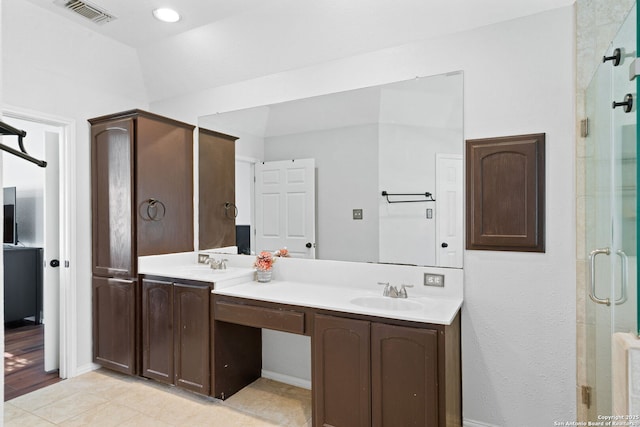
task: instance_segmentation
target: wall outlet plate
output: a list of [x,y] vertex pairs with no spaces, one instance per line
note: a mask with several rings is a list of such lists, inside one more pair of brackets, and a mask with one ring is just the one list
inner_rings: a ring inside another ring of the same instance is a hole
[[363,209],[353,209],[353,219],[356,220],[362,220],[363,218]]
[[436,274],[424,273],[424,285],[427,286],[444,287],[444,279],[445,279],[444,275],[440,274]]

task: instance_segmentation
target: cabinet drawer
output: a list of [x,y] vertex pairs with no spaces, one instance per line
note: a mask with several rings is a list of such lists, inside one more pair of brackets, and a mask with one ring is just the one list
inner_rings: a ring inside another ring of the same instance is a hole
[[245,325],[255,327],[271,329],[299,334],[304,334],[304,313],[295,311],[269,308],[222,301],[216,301],[214,305],[214,316],[215,320]]

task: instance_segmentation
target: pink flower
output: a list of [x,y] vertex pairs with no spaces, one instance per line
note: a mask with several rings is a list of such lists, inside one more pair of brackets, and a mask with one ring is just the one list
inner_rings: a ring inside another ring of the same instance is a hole
[[266,251],[262,251],[256,258],[256,260],[254,263],[254,267],[258,270],[262,271],[266,271],[271,270],[272,266],[275,261],[275,259],[271,253]]
[[286,247],[276,251],[274,254],[275,256],[284,257],[289,257],[289,252],[287,248]]

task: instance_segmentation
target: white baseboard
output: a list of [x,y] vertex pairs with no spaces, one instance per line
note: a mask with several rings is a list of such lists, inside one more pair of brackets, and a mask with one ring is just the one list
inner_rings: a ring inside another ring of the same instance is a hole
[[463,419],[463,427],[500,427],[492,424],[483,423],[478,421],[466,419]]
[[75,375],[73,376],[78,376],[99,369],[101,366],[97,364],[93,363],[89,363],[82,366],[77,367],[75,370]]
[[278,373],[272,371],[262,370],[261,375],[263,377],[294,386],[311,390],[311,381],[291,376]]

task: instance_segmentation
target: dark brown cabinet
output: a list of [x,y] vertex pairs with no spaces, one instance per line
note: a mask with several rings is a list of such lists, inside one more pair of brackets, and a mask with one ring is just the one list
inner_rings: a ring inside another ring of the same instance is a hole
[[545,252],[545,134],[530,134],[515,136],[470,140],[466,140],[466,211],[467,249],[480,250]]
[[170,279],[152,278],[144,277],[142,281],[142,375],[146,377],[181,387],[202,394],[208,394],[210,386],[209,361],[210,336],[209,301],[210,285],[205,283],[176,281]]
[[142,375],[162,382],[174,384],[174,365],[173,296],[173,287],[171,281],[144,279],[142,281],[141,315],[142,339]]
[[201,285],[181,283],[174,283],[173,293],[174,297],[175,331],[175,385],[203,394],[208,394],[210,385],[209,369],[210,365],[210,332],[209,327],[210,323],[209,314],[210,287],[206,285]]
[[126,118],[92,126],[92,170],[93,274],[106,277],[115,276],[134,278],[136,269],[136,251],[134,233],[135,228],[134,205],[134,163],[133,119]]
[[4,267],[4,322],[11,322],[33,316],[36,324],[41,324],[43,300],[43,249],[32,247],[5,246],[3,251]]
[[[110,309],[106,310],[98,303],[97,298],[108,299],[105,295],[99,296],[96,284],[114,283],[106,279],[120,278],[132,282],[137,278],[137,256],[193,251],[193,126],[140,110],[131,110],[120,113],[91,119],[92,217],[92,236],[94,288],[94,331],[103,334],[94,354],[94,361],[106,367],[122,370],[125,364],[128,373],[137,373],[136,363],[123,364],[121,360],[112,360],[106,355],[127,353],[127,358],[135,358],[138,353],[137,340],[108,336],[120,333],[128,337],[136,334],[135,319],[125,322],[110,315],[118,311],[130,311],[131,307],[135,308],[135,299],[125,300],[122,291],[110,293]],[[131,347],[125,349],[121,346],[126,343]]]
[[313,345],[313,371],[314,425],[338,427],[345,426],[422,426],[429,427],[460,426],[460,386],[459,323],[441,329],[401,326],[355,319],[323,315],[315,315]]
[[374,323],[371,326],[371,363],[373,426],[438,426],[438,353],[437,330],[421,329]]
[[313,346],[313,364],[314,425],[338,427],[345,426],[366,427],[371,425],[371,388],[370,381],[371,375],[370,352],[370,322],[316,314],[314,327]]
[[95,362],[105,367],[128,374],[136,374],[136,332],[137,280],[114,278],[108,278],[93,276],[93,350]]
[[236,137],[205,129],[199,128],[198,136],[199,144],[198,154],[199,164],[199,249],[209,249],[236,245],[236,224],[237,208],[235,204],[235,145]]
[[462,427],[460,314],[448,325],[430,324],[342,312],[328,311],[305,306],[289,305],[215,294],[211,296],[212,341],[212,396],[225,399],[259,377],[261,369],[261,327],[311,336],[312,354],[312,387],[313,425],[319,427],[352,427],[367,426],[384,427],[407,426],[434,427]]

